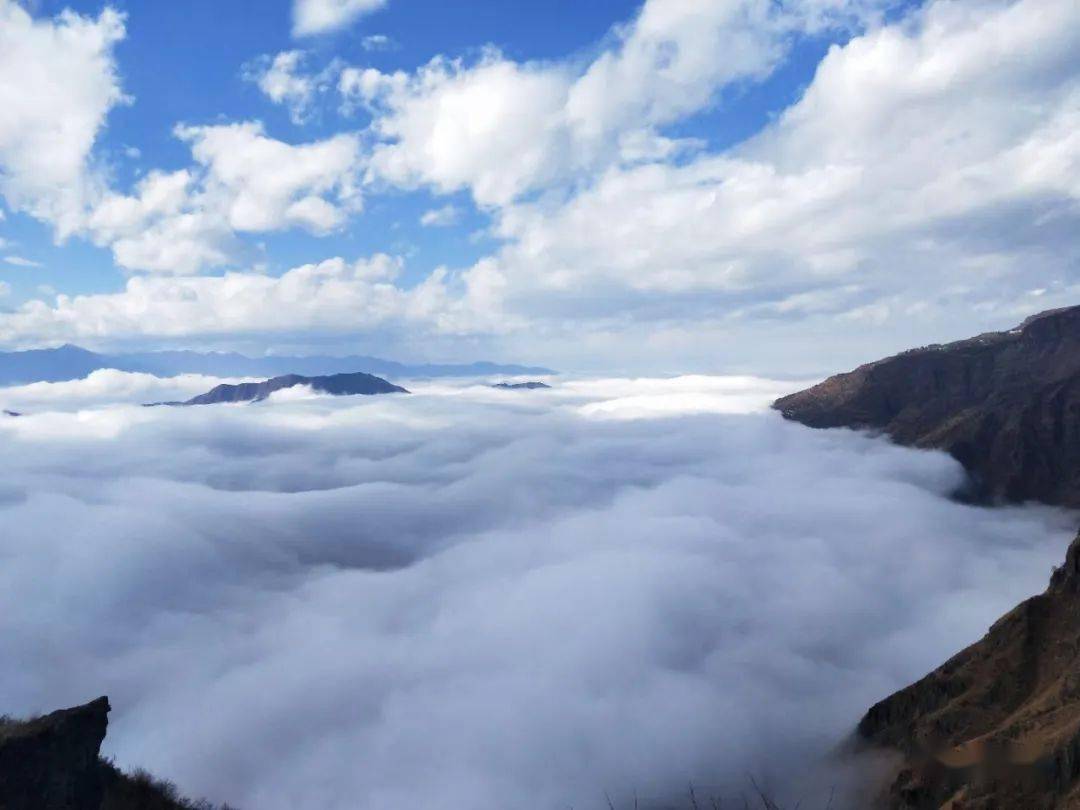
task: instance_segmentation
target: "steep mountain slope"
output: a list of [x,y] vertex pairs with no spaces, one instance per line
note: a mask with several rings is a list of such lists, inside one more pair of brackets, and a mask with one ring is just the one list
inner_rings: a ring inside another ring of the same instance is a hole
[[461,364],[408,364],[367,356],[280,356],[250,357],[235,353],[181,351],[99,354],[69,344],[53,349],[40,349],[16,352],[0,352],[0,385],[18,385],[41,381],[54,382],[81,379],[96,370],[105,368],[167,376],[189,373],[223,377],[271,377],[293,372],[311,376],[337,374],[349,369],[363,369],[370,373],[396,377],[424,377],[552,374],[551,370],[540,367],[484,362]]
[[859,724],[858,733],[865,741],[900,749],[908,760],[892,785],[887,801],[889,807],[910,809],[937,808],[1080,808],[1080,535],[1069,547],[1065,564],[1054,572],[1046,592],[1027,600],[996,622],[983,638],[916,683],[873,705]]
[[813,427],[850,427],[882,430],[900,444],[946,450],[964,465],[972,476],[973,496],[981,500],[1038,501],[1080,507],[1080,306],[1035,315],[1009,332],[986,334],[969,340],[912,350],[835,376],[811,388],[779,399],[774,405],[785,417]]
[[[984,808],[1080,808],[1080,534],[1044,593],[1027,600],[996,622],[984,637],[925,677],[874,705],[859,723],[858,737],[868,744],[899,750],[905,759],[882,803],[897,810]],[[984,500],[1031,500],[1080,507],[1080,306],[1034,315],[1014,330],[906,352],[836,376],[773,404],[785,417],[813,426],[879,429],[901,444],[947,450],[966,467],[973,481],[973,494]]]
[[368,373],[354,373],[315,377],[306,377],[294,374],[277,377],[258,383],[224,384],[217,386],[210,391],[182,403],[169,403],[184,405],[199,405],[234,402],[246,402],[263,400],[276,391],[299,386],[310,386],[314,391],[336,395],[370,395],[392,393],[410,393],[405,389]]

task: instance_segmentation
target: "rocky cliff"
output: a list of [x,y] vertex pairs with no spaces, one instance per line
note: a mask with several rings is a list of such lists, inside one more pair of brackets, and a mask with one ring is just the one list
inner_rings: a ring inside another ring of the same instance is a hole
[[880,430],[902,445],[944,449],[962,463],[973,478],[970,495],[981,500],[1031,500],[1080,507],[1080,306],[1041,313],[1008,332],[990,333],[959,342],[916,349],[835,376],[807,390],[780,399],[773,405],[786,417],[812,427],[847,427]]
[[103,800],[103,777],[99,762],[99,750],[106,733],[109,702],[103,697],[83,706],[57,711],[43,717],[24,722],[4,721],[0,724],[0,807],[7,810],[99,810]]
[[57,711],[42,717],[21,721],[0,717],[0,810],[214,810],[214,806],[204,801],[192,802],[180,796],[172,784],[154,779],[145,773],[125,774],[100,756],[100,747],[106,735],[110,705],[105,696],[84,705]]

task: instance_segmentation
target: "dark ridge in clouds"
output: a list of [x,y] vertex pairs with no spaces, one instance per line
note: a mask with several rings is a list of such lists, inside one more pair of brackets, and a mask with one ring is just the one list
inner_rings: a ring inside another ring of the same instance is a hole
[[342,396],[398,393],[407,394],[407,389],[390,383],[382,378],[361,372],[353,372],[326,376],[308,377],[295,374],[284,375],[259,382],[235,384],[219,384],[209,391],[184,402],[154,403],[160,405],[188,406],[260,401],[279,391],[296,388],[309,388],[314,393],[322,393]]
[[620,803],[636,791],[644,804],[685,795],[687,783],[735,798],[749,772],[784,799],[799,795],[806,805],[842,777],[819,758],[844,738],[865,708],[979,636],[994,617],[1041,586],[1069,539],[1071,516],[1045,508],[981,510],[947,500],[963,473],[943,454],[912,451],[847,431],[814,432],[759,409],[793,386],[741,378],[687,378],[665,381],[567,381],[541,398],[486,387],[412,386],[413,397],[349,400],[292,393],[244,408],[148,409],[121,404],[0,421],[0,658],[15,663],[0,685],[2,711],[26,714],[108,692],[115,706],[106,753],[178,782],[186,792],[261,810],[420,807],[433,810],[604,807],[604,790]]

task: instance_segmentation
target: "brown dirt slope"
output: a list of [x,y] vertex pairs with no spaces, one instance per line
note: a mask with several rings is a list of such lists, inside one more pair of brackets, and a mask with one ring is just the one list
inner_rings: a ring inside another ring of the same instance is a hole
[[963,651],[924,678],[871,707],[858,726],[859,735],[868,742],[900,749],[908,759],[892,786],[886,803],[893,808],[1032,808],[1080,808],[1080,534],[1070,546],[1065,564],[1054,572],[1047,591],[1024,602],[994,624],[983,639]]

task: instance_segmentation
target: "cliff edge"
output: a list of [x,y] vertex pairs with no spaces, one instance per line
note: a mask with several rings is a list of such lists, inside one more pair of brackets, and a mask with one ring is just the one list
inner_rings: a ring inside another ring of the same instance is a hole
[[106,735],[110,705],[106,696],[83,705],[57,711],[41,717],[25,720],[0,717],[0,810],[215,810],[215,806],[205,801],[191,801],[182,797],[171,783],[154,779],[144,772],[124,773],[100,756],[100,747]]
[[1010,331],[982,335],[967,340],[908,351],[832,377],[811,388],[779,399],[773,405],[784,417],[816,428],[841,427],[880,430],[902,445],[945,450],[964,465],[971,477],[970,497],[984,502],[1033,500],[1080,508],[1080,306],[1040,313]]

